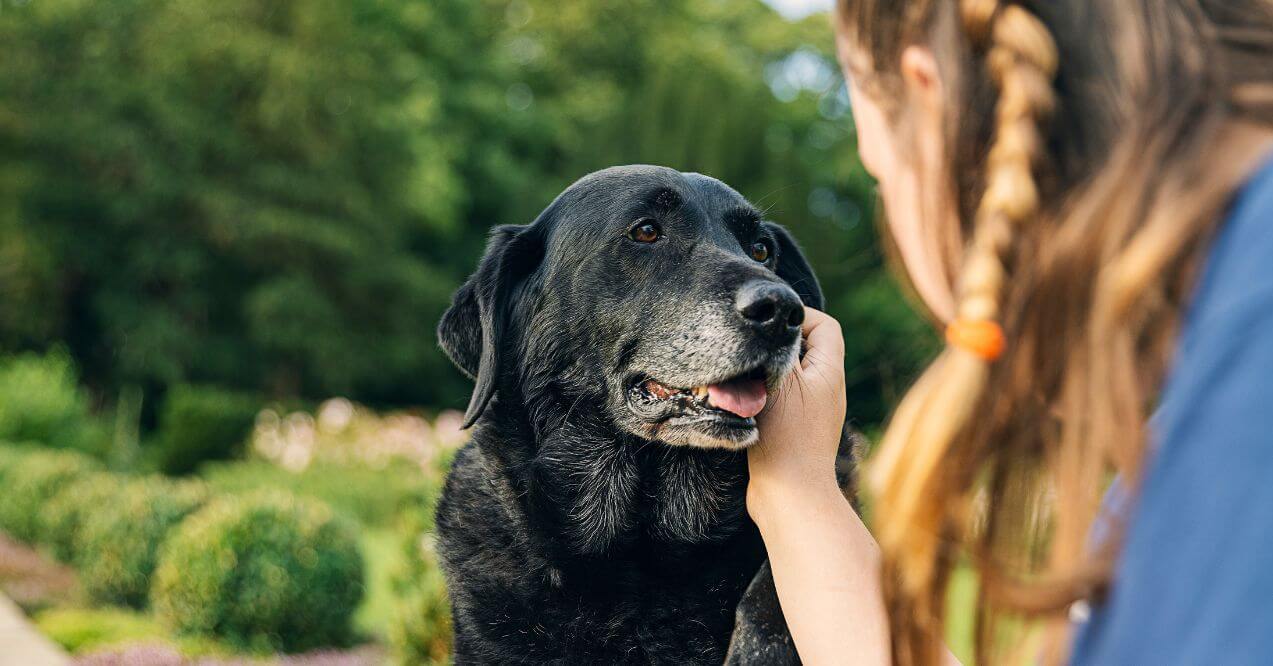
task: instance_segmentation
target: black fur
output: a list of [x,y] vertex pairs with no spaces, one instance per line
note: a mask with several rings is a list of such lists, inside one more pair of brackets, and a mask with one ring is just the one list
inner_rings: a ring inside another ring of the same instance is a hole
[[[569,188],[530,225],[497,227],[477,271],[459,291],[439,327],[440,343],[454,362],[477,382],[465,421],[475,425],[472,440],[457,456],[437,512],[439,549],[452,600],[456,663],[722,663],[740,611],[743,632],[730,656],[732,663],[793,663],[796,659],[768,577],[763,543],[745,511],[746,447],[755,437],[746,422],[673,408],[640,392],[640,382],[649,376],[682,388],[720,382],[747,372],[762,373],[772,386],[797,358],[799,336],[784,332],[762,339],[739,317],[736,296],[741,285],[762,282],[790,285],[807,305],[823,307],[818,282],[791,237],[718,180],[656,167],[620,167],[588,176]],[[640,219],[660,224],[664,237],[653,244],[635,243],[626,233]],[[754,242],[766,242],[773,256],[762,264],[748,254]],[[749,585],[756,590],[754,601],[738,605]]]

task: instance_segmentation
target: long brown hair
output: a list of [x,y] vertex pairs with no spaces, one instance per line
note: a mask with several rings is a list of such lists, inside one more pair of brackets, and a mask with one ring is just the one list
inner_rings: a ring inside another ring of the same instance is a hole
[[884,553],[884,581],[897,663],[936,663],[940,656],[946,586],[953,568],[967,557],[978,569],[977,656],[980,663],[1004,658],[1013,617],[1050,619],[1057,628],[1070,603],[1102,594],[1109,581],[1119,539],[1109,539],[1092,552],[1086,537],[1112,473],[1135,489],[1146,453],[1145,422],[1164,378],[1175,335],[1197,268],[1229,198],[1260,158],[1249,135],[1273,128],[1273,0],[838,0],[837,30],[870,65],[862,75],[874,97],[898,101],[900,52],[909,45],[928,45],[940,59],[951,89],[947,168],[962,219],[955,285],[960,319],[998,321],[1009,340],[1005,354],[993,363],[954,346],[945,350],[900,404],[869,470],[875,497],[874,528]]

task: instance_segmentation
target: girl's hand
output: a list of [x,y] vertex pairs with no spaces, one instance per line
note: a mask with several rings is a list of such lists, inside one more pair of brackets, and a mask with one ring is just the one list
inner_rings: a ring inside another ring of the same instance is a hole
[[[803,330],[808,349],[798,368],[787,378],[759,420],[760,441],[748,450],[750,475],[746,504],[764,539],[781,607],[801,659],[808,664],[891,664],[889,630],[880,583],[879,550],[865,527],[837,486],[833,470],[846,410],[843,365],[843,340],[839,323],[824,313],[807,308]],[[853,646],[853,657],[845,657],[845,645]]]
[[844,362],[844,343],[839,323],[828,314],[806,307],[802,333],[807,343],[806,353],[798,367],[785,380],[767,408],[758,418],[760,441],[748,450],[750,475],[747,499],[749,512],[758,523],[785,498],[808,494],[839,493],[834,473],[836,456],[846,412]]

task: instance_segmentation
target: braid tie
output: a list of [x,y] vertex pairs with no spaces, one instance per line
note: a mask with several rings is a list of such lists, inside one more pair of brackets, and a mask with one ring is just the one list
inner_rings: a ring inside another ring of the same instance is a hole
[[1017,230],[1037,216],[1041,203],[1033,172],[1045,153],[1040,124],[1054,111],[1055,95],[1052,86],[1058,64],[1057,48],[1045,23],[1022,7],[993,0],[961,0],[962,23],[976,52],[984,52],[987,71],[996,87],[995,129],[985,165],[986,187],[975,213],[972,235],[958,281],[957,319],[947,331],[948,348],[920,379],[898,407],[868,473],[877,495],[875,528],[893,575],[918,622],[934,634],[941,612],[933,598],[923,593],[933,585],[944,550],[941,543],[955,529],[965,529],[970,515],[971,495],[961,502],[948,502],[949,493],[939,491],[976,470],[950,470],[942,465],[968,426],[987,386],[990,366],[1005,346],[999,321],[1010,259],[1016,250]]

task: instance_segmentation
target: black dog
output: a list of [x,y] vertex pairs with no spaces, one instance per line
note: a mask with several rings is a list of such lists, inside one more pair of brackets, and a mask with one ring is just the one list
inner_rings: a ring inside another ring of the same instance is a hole
[[791,663],[797,661],[766,567],[764,545],[745,511],[746,447],[758,439],[755,419],[775,385],[799,361],[803,304],[822,308],[819,284],[791,237],[717,179],[657,167],[634,166],[608,169],[585,177],[566,190],[531,225],[497,227],[477,271],[459,291],[439,327],[440,343],[455,363],[477,381],[465,421],[476,426],[471,441],[457,456],[437,512],[439,549],[452,600],[456,663],[722,663],[729,649],[731,662]]

